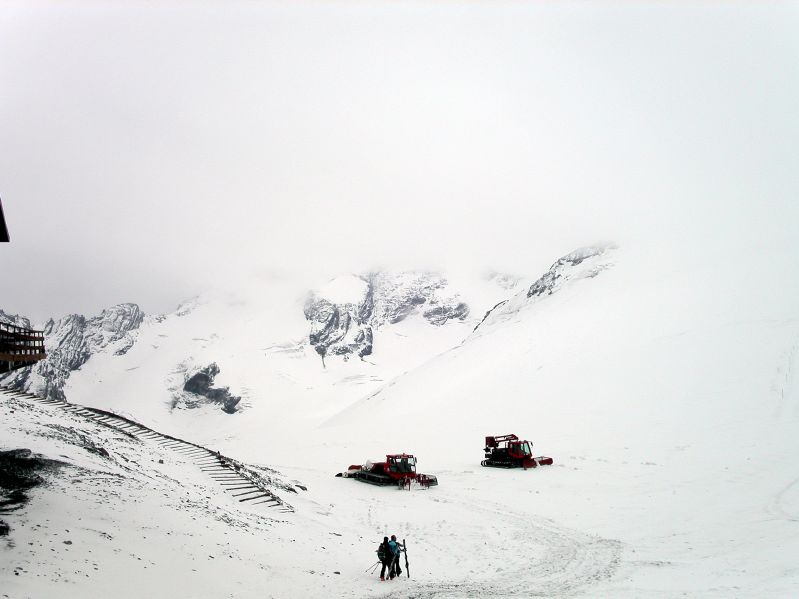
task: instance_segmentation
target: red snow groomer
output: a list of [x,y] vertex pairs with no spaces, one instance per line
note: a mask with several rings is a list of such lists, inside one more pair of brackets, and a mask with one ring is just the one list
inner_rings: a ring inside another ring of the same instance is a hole
[[552,457],[541,456],[533,457],[531,449],[532,443],[526,440],[521,440],[514,434],[485,437],[485,458],[480,464],[485,467],[518,468],[534,468],[540,465],[551,465],[553,461]]
[[363,465],[351,465],[345,473],[337,473],[336,477],[353,478],[368,483],[382,486],[395,485],[401,488],[405,487],[409,488],[413,482],[425,488],[438,485],[438,481],[436,476],[416,472],[416,458],[412,455],[403,453],[386,455],[386,462],[374,462],[368,461]]

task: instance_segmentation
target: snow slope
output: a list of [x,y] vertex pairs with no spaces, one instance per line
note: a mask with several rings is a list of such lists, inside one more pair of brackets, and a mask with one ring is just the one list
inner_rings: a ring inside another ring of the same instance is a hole
[[[475,497],[457,484],[446,490],[402,492],[392,488],[377,488],[309,472],[316,483],[291,500],[297,512],[283,515],[240,504],[183,455],[158,444],[134,438],[37,402],[0,393],[4,418],[0,423],[4,440],[12,446],[24,446],[62,462],[57,472],[46,474],[44,484],[30,492],[30,505],[6,517],[11,524],[11,536],[0,540],[0,588],[10,597],[200,597],[213,597],[516,596],[530,593],[529,575],[534,574],[539,595],[568,593],[609,576],[618,560],[619,544],[546,522],[530,522],[506,506]],[[412,576],[381,585],[373,569],[375,540],[393,531],[407,539]],[[488,559],[474,562],[477,542],[492,545]],[[530,557],[559,557],[559,567],[544,559],[531,564]],[[503,541],[508,537],[524,543],[525,551]],[[108,452],[108,457],[89,450],[98,447]],[[454,539],[450,526],[460,531]]]
[[[32,490],[28,507],[7,517],[12,527],[9,537],[0,537],[0,591],[6,598],[75,597],[93,598],[184,597],[207,598],[252,596],[265,597],[310,596],[321,591],[336,596],[353,596],[352,577],[335,574],[336,556],[359,540],[347,526],[322,528],[316,524],[315,503],[298,498],[306,515],[287,521],[285,515],[241,504],[184,456],[152,442],[142,441],[58,409],[0,393],[4,445],[23,446],[61,461],[60,470],[45,475],[45,484]],[[108,451],[108,457],[87,450],[95,446]]]
[[[476,325],[486,310],[508,294],[508,289],[484,278],[449,281],[410,272],[384,277],[374,296],[374,316],[364,325],[374,329],[374,349],[368,357],[328,356],[324,364],[308,339],[312,326],[303,312],[307,291],[288,280],[253,281],[233,292],[209,292],[170,315],[148,319],[137,331],[136,343],[122,356],[111,352],[97,353],[70,376],[64,388],[68,399],[141,419],[147,424],[180,434],[189,429],[213,445],[227,438],[256,440],[255,455],[263,438],[281,446],[290,446],[299,429],[320,423],[384,383],[460,343]],[[222,370],[213,384],[230,387],[231,393],[242,396],[239,412],[229,416],[213,405],[186,411],[181,405],[171,407],[188,374],[213,362]],[[437,300],[425,285],[439,293],[443,281],[449,294],[462,293],[474,308],[471,316],[436,325],[424,317],[422,308]],[[348,275],[326,283],[317,296],[329,292],[348,309],[365,290],[364,280]],[[408,297],[426,295],[429,300],[418,309],[407,311]],[[403,316],[395,321],[388,319],[396,312]]]
[[[601,275],[571,280],[553,294],[528,297],[523,291],[491,315],[465,343],[380,389],[328,423],[331,438],[390,419],[397,412],[413,426],[386,428],[379,434],[384,446],[406,448],[408,429],[413,431],[413,450],[424,457],[424,467],[441,474],[445,485],[475,465],[482,435],[515,432],[532,438],[543,453],[553,455],[559,468],[527,474],[512,485],[495,487],[495,496],[510,494],[534,522],[546,517],[564,526],[617,540],[625,550],[611,595],[624,596],[790,597],[799,590],[799,573],[792,562],[799,548],[795,527],[799,517],[799,483],[790,459],[797,451],[799,328],[796,287],[784,279],[785,261],[766,261],[744,253],[684,262],[618,251],[609,264],[603,255]],[[468,478],[485,495],[499,477],[507,484],[507,472],[478,472]]]
[[[66,390],[70,399],[130,414],[156,428],[194,440],[253,463],[266,463],[309,487],[285,523],[229,530],[210,516],[224,501],[203,491],[207,506],[188,517],[150,514],[173,506],[185,483],[144,494],[147,518],[161,518],[150,534],[194,534],[186,561],[210,562],[198,552],[229,541],[238,548],[230,574],[192,579],[181,557],[174,572],[162,572],[170,584],[188,584],[192,596],[365,597],[389,595],[407,597],[793,597],[799,589],[794,557],[799,551],[799,482],[791,462],[799,447],[795,433],[799,412],[799,292],[793,279],[799,261],[794,255],[719,246],[696,256],[690,248],[602,248],[602,252],[554,265],[547,293],[529,293],[544,277],[485,302],[491,313],[472,309],[469,322],[447,323],[449,339],[417,317],[391,325],[369,362],[334,360],[324,369],[307,346],[289,342],[303,323],[301,311],[279,309],[297,297],[272,288],[267,311],[260,295],[199,302],[189,313],[140,329],[137,343],[123,356],[96,355],[72,376]],[[189,360],[204,366],[211,358],[222,367],[219,383],[242,395],[245,409],[229,416],[218,409],[170,410],[166,381],[183,380],[174,365]],[[404,493],[331,476],[349,465],[402,450],[419,456],[419,469],[439,476],[440,487]],[[532,440],[539,453],[554,456],[554,466],[524,472],[481,468],[483,436],[512,432]],[[381,584],[367,572],[378,540],[391,532],[408,539],[412,578]],[[3,419],[3,438],[54,456],[65,452],[30,435],[39,415],[20,422],[17,408],[13,420]],[[132,532],[146,519],[121,496],[107,521]],[[57,510],[58,498],[43,488],[24,513],[30,519]],[[12,548],[3,550],[10,560],[33,559],[51,569],[62,559],[35,549],[30,559]],[[58,583],[14,587],[38,597],[58,596]],[[92,489],[76,486],[73,513]],[[137,558],[149,555],[127,532],[122,546],[140,547]],[[10,565],[0,569],[0,588],[13,579]],[[135,559],[103,553],[103,560],[120,564]],[[191,466],[177,464],[174,478],[184,480]],[[154,551],[151,560],[160,566],[166,558]],[[167,596],[150,586],[148,596]],[[270,582],[258,577],[267,567]],[[82,592],[95,588],[74,582]]]

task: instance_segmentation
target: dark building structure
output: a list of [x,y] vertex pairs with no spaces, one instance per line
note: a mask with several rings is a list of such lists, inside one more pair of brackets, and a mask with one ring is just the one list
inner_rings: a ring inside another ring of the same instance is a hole
[[44,343],[44,333],[7,323],[0,322],[0,373],[8,372],[15,369],[33,365],[40,360],[46,358]]
[[10,240],[8,232],[6,225],[2,207],[2,202],[0,199],[0,242],[9,242]]

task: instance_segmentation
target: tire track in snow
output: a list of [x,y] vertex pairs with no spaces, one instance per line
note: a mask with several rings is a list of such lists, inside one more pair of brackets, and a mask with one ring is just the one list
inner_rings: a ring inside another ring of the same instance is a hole
[[[787,351],[783,354],[784,358],[783,364],[777,367],[776,380],[773,387],[778,394],[778,402],[773,414],[777,418],[782,417],[785,410],[789,403],[790,396],[793,390],[793,366],[799,352],[799,340]],[[794,402],[792,413],[793,416],[799,416],[799,402]]]
[[[421,588],[408,591],[407,597],[417,599],[491,597],[566,597],[612,577],[620,565],[622,545],[618,540],[607,539],[558,526],[546,518],[532,518],[529,514],[510,511],[503,507],[483,505],[471,501],[465,507],[479,513],[476,517],[502,521],[504,528],[511,537],[505,545],[496,550],[495,557],[504,564],[515,564],[511,567],[500,570],[489,579],[459,582],[426,584]],[[517,558],[514,563],[507,555]],[[518,559],[521,551],[523,559]]]
[[777,493],[767,511],[779,519],[792,522],[799,522],[799,517],[787,509],[784,504],[786,497],[789,493],[799,482],[799,478],[796,478]]
[[[782,365],[778,366],[776,386],[779,397],[777,406],[773,414],[774,418],[782,418],[786,410],[793,402],[792,413],[793,418],[799,416],[799,401],[791,401],[791,397],[794,392],[794,380],[793,367],[799,353],[799,340],[784,354],[784,360]],[[796,478],[783,487],[780,491],[776,493],[771,503],[767,506],[766,511],[777,518],[791,522],[799,522],[799,515],[785,506],[787,496],[793,496],[792,490],[799,482],[799,478]]]

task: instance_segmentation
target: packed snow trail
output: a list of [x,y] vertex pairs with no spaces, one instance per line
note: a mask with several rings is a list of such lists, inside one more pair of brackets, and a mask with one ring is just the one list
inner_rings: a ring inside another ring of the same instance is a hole
[[[493,547],[487,551],[494,553],[500,564],[485,580],[471,579],[468,573],[463,582],[426,583],[423,590],[411,596],[417,598],[462,597],[554,597],[571,596],[586,588],[613,577],[621,561],[622,546],[619,541],[601,538],[560,527],[545,518],[530,520],[530,515],[510,511],[504,506],[475,502],[462,507],[502,530],[508,537],[504,546]],[[487,550],[465,543],[453,546],[454,557],[465,563],[474,562],[474,552]]]

